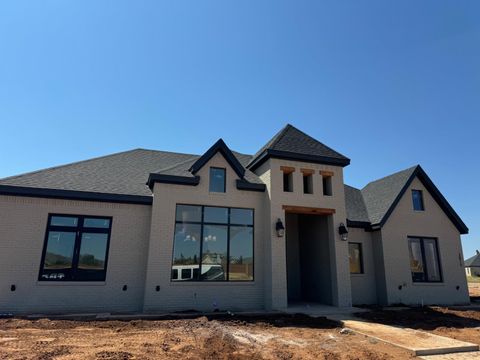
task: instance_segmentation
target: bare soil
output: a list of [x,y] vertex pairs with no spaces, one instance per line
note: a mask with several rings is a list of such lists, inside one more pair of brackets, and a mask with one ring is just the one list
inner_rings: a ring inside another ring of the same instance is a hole
[[397,325],[414,329],[427,331],[435,334],[473,343],[480,345],[480,310],[459,310],[458,308],[432,307],[424,307],[398,311],[378,310],[374,310],[370,312],[356,314],[358,317],[383,324],[392,325]]
[[376,360],[385,359],[408,359],[412,357],[408,352],[390,345],[344,331],[340,333],[341,329],[337,323],[323,318],[314,319],[301,315],[276,315],[266,317],[222,316],[213,318],[201,317],[190,319],[150,321],[146,320],[120,321],[74,321],[41,319],[36,321],[15,318],[7,319],[0,319],[0,359],[36,359],[40,360],[59,359],[89,359],[118,360],[141,359],[313,359],[343,360],[366,359]]
[[472,299],[472,301],[480,301],[480,282],[470,282],[468,283],[470,296]]

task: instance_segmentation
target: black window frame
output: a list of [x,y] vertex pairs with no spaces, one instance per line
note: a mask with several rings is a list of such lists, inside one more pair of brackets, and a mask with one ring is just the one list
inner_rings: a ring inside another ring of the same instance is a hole
[[[200,225],[200,247],[198,259],[198,278],[190,280],[187,282],[208,283],[231,283],[235,282],[240,283],[250,283],[255,281],[255,209],[253,208],[234,207],[210,205],[187,204],[183,203],[178,203],[175,207],[174,239],[175,237],[175,229],[177,224],[193,224]],[[204,226],[207,225],[227,226],[227,250],[226,273],[225,280],[209,280],[201,279],[202,258],[203,250],[203,240]],[[248,280],[230,280],[230,242],[230,227],[246,227],[252,229],[252,279]],[[181,221],[176,219],[177,207],[179,206],[194,206],[201,207],[201,221]],[[211,222],[205,222],[204,220],[205,208],[224,208],[228,209],[227,219],[227,223]],[[233,223],[231,221],[231,209],[240,209],[252,211],[252,225]],[[172,245],[171,266],[173,270],[173,264],[175,252],[175,239]],[[177,283],[184,283],[184,281],[174,280],[170,275],[170,282]]]
[[[227,172],[226,168],[216,167],[210,167],[209,170],[209,192],[220,193],[226,193],[226,182]],[[223,191],[220,191],[212,190],[212,170],[222,170],[223,172]]]
[[[425,205],[424,201],[423,192],[422,190],[414,189],[412,189],[412,202],[413,210],[421,212],[421,211],[425,211]],[[415,192],[416,193],[420,194],[420,198],[419,196],[421,208],[419,209],[416,208],[416,204],[414,196]]]
[[[40,265],[38,281],[46,282],[92,282],[105,281],[108,267],[108,263],[113,217],[109,216],[87,215],[61,214],[51,212],[48,216]],[[68,276],[58,277],[59,271],[44,269],[46,253],[48,245],[49,235],[51,231],[66,232],[75,233],[75,237],[74,250],[72,260],[72,268],[68,272]],[[94,270],[78,269],[82,239],[83,233],[94,233],[107,234],[107,242],[105,255],[104,270]],[[77,226],[65,226],[51,225],[51,221],[53,217],[74,217],[78,219]],[[86,218],[91,219],[96,219],[109,220],[109,228],[91,227],[84,227],[84,221]],[[42,276],[47,274],[58,275],[46,278]]]
[[358,245],[359,249],[360,270],[360,272],[353,272],[349,269],[350,270],[350,274],[356,275],[360,275],[365,274],[364,265],[363,254],[364,256],[363,249],[363,244],[360,242],[348,242],[348,246],[353,245]]
[[[408,241],[409,265],[412,281],[414,283],[443,283],[443,273],[439,247],[438,238],[421,236],[407,236]],[[412,270],[411,272],[410,255],[410,246],[412,240],[420,240],[420,246],[423,265],[424,268],[425,280],[419,280],[415,279]],[[434,240],[435,245],[435,249],[437,260],[437,265],[439,269],[440,280],[429,280],[428,271],[428,266],[426,260],[424,244],[424,240]]]

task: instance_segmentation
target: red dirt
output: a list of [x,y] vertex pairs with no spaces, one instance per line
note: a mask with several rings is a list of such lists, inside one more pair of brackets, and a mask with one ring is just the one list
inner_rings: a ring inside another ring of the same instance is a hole
[[337,323],[322,318],[314,319],[300,315],[280,315],[260,318],[235,316],[228,318],[209,319],[205,316],[194,319],[150,321],[146,320],[122,321],[74,321],[41,319],[36,321],[19,319],[0,319],[0,359],[36,359],[40,360],[59,359],[89,359],[118,360],[141,359],[313,359],[343,360],[366,359],[378,360],[383,359],[408,359],[413,357],[404,350],[358,335],[350,334],[341,334]]

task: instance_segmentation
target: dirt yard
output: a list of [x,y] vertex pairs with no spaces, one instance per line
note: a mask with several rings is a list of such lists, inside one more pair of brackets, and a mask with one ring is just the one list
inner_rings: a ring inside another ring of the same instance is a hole
[[366,313],[356,314],[361,318],[389,325],[398,325],[415,329],[431,332],[435,334],[473,343],[480,344],[480,310],[462,310],[439,307],[426,307],[424,308],[412,309],[397,311],[374,310]]
[[408,359],[413,357],[405,351],[365,337],[348,333],[341,334],[337,323],[324,319],[314,319],[299,315],[293,316],[279,315],[261,319],[240,317],[210,319],[203,317],[192,319],[152,321],[140,320],[126,322],[116,321],[73,321],[41,319],[36,321],[17,319],[0,319],[0,359],[36,359],[41,360],[56,359],[108,359],[112,360],[143,359],[324,359],[332,360],[337,359]]
[[473,299],[471,300],[480,300],[480,280],[477,282],[470,282],[468,283],[470,295]]

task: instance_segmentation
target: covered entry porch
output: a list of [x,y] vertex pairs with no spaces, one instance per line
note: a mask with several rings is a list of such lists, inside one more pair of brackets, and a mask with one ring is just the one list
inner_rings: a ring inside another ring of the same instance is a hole
[[288,307],[293,309],[298,307],[306,308],[321,304],[326,305],[335,305],[336,284],[335,257],[335,235],[333,229],[333,219],[334,209],[309,208],[292,206],[285,206],[286,267],[287,275],[287,291]]

